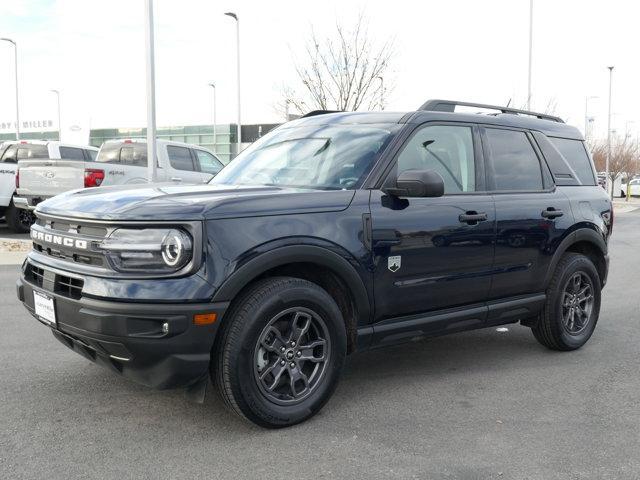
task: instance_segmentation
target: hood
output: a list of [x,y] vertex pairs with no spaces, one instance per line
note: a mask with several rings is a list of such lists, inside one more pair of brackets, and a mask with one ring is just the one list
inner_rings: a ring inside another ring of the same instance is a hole
[[219,218],[229,218],[337,211],[346,209],[356,193],[352,190],[329,191],[263,186],[188,185],[163,184],[150,185],[145,184],[138,186],[120,186],[91,188],[67,192],[42,202],[37,206],[36,213],[68,217],[105,220],[201,220]]

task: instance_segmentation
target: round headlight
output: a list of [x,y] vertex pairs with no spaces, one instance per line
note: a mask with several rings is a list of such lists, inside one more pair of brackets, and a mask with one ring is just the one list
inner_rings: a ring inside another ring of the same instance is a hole
[[170,230],[163,239],[161,249],[162,258],[166,265],[177,269],[185,265],[190,258],[191,250],[191,243],[190,239],[186,234],[179,230]]

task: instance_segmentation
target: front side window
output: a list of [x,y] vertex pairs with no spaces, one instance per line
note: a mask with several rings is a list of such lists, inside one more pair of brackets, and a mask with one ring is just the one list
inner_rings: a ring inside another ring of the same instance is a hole
[[476,190],[475,173],[475,165],[472,129],[467,126],[433,125],[421,128],[408,142],[404,147],[398,158],[397,165],[397,174],[410,170],[433,170],[440,174],[444,181],[445,189],[445,194],[454,193],[470,192]]
[[205,173],[215,175],[220,172],[223,167],[222,163],[210,153],[200,150],[194,150],[200,166],[200,170]]
[[193,162],[189,148],[185,147],[177,146],[173,146],[169,145],[171,146],[167,146],[167,151],[171,166],[173,168],[176,170],[189,171],[194,171],[194,167]]
[[246,149],[217,175],[211,180],[211,184],[235,185],[268,185],[330,190],[344,190],[358,188],[371,170],[379,154],[399,129],[399,125],[345,125],[292,126],[273,130]]
[[59,147],[61,159],[68,160],[78,160],[83,161],[84,157],[83,150],[79,148],[69,147],[63,147]]
[[524,132],[491,128],[487,128],[486,131],[494,174],[495,189],[499,191],[538,191],[543,189],[542,173],[539,159],[528,138]]

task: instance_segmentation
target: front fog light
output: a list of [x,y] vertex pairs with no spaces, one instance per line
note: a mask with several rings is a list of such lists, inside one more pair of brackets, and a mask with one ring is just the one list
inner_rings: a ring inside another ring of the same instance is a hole
[[126,272],[169,273],[178,271],[189,263],[192,257],[192,239],[184,230],[176,229],[146,228],[148,229],[116,229],[105,239],[100,243],[99,248],[104,251],[110,263],[116,270]]

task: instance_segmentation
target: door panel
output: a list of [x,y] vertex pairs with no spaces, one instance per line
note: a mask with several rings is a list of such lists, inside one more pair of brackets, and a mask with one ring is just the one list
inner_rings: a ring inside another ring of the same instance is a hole
[[566,196],[554,186],[551,174],[537,146],[526,130],[486,127],[482,132],[489,183],[494,190],[497,227],[494,272],[489,299],[498,299],[518,295],[538,293],[544,291],[544,282],[551,258],[557,246],[574,222],[570,203]]
[[169,180],[178,183],[193,184],[198,183],[202,183],[202,174],[197,171],[194,158],[190,148],[182,146],[166,145],[167,155],[169,162]]
[[[444,196],[439,198],[398,198],[389,196],[380,191],[373,191],[371,197],[372,230],[371,239],[374,263],[375,321],[451,307],[484,302],[489,292],[494,253],[495,219],[494,203],[490,195],[477,194]],[[460,221],[460,215],[486,213],[486,221]]]
[[[429,312],[444,308],[483,303],[489,293],[493,260],[495,233],[495,212],[493,198],[484,192],[484,166],[478,128],[473,125],[431,122],[417,127],[398,154],[384,185],[394,187],[398,173],[409,170],[430,170],[438,173],[443,179],[445,196],[435,198],[400,198],[383,194],[384,189],[372,191],[370,208],[372,225],[371,240],[374,264],[375,315],[376,321]],[[447,328],[447,319],[436,322],[427,322],[426,329],[434,332]],[[483,321],[484,317],[475,317],[469,321],[470,326]]]
[[[573,223],[573,217],[569,200],[557,189],[552,192],[500,194],[494,195],[495,201],[497,225],[497,234],[495,254],[495,271],[490,295],[491,299],[503,298],[508,296],[540,292],[544,291],[544,280],[553,254],[557,246]],[[552,209],[556,211],[549,216],[545,212]]]

